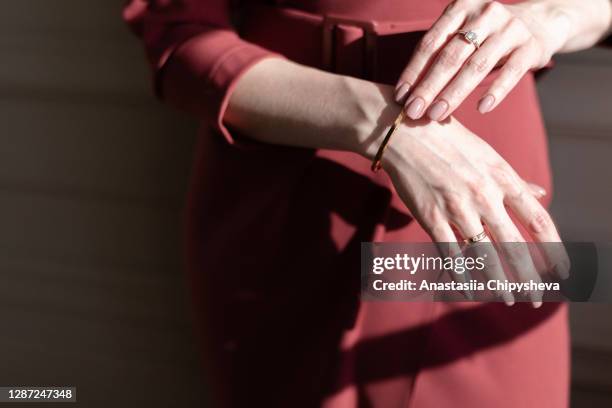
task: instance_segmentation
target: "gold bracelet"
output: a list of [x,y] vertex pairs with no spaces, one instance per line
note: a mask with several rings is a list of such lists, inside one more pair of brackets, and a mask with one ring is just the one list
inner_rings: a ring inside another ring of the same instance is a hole
[[371,171],[375,172],[379,171],[382,167],[381,161],[387,146],[392,136],[403,121],[405,116],[403,107],[400,112],[396,118],[394,122],[387,132],[374,158],[371,167]]

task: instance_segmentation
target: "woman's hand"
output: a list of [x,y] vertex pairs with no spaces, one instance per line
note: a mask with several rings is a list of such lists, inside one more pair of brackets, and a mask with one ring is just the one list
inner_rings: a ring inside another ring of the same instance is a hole
[[[477,108],[482,114],[491,111],[503,100],[527,71],[545,66],[553,54],[565,43],[568,31],[566,15],[555,8],[542,6],[545,2],[526,2],[515,5],[505,5],[495,1],[475,0],[456,0],[451,3],[423,38],[397,83],[395,96],[397,101],[405,104],[407,115],[413,119],[419,119],[427,113],[430,119],[439,121],[447,118],[466,98],[494,67],[501,66],[500,74],[480,100]],[[475,32],[478,47],[457,31]]]
[[[538,282],[540,278],[523,237],[506,209],[511,209],[537,242],[558,242],[560,245],[543,245],[547,267],[561,277],[567,277],[569,261],[552,220],[537,198],[543,194],[541,188],[527,184],[494,149],[451,117],[443,123],[426,120],[406,121],[400,126],[388,147],[382,161],[383,166],[390,176],[396,190],[415,218],[435,242],[458,246],[454,228],[465,238],[473,237],[482,232],[485,225],[492,240],[501,245],[499,252],[518,278]],[[391,87],[362,80],[325,73],[284,60],[271,58],[255,65],[242,77],[231,97],[225,121],[257,141],[274,144],[351,151],[372,160],[384,134],[382,127],[392,123],[401,108],[394,103]],[[494,246],[489,244],[491,255],[488,259],[486,272],[491,279],[505,279],[505,274]],[[515,301],[510,292],[499,293],[508,304]],[[541,294],[531,293],[534,304],[539,305]],[[312,101],[306,105],[303,100]]]
[[[506,280],[499,258],[503,258],[521,281],[541,281],[523,236],[508,213],[507,208],[511,209],[536,242],[548,243],[561,241],[551,217],[533,194],[533,188],[520,178],[508,163],[487,143],[452,118],[445,123],[429,122],[404,123],[399,129],[383,158],[383,166],[391,178],[398,193],[413,215],[436,243],[457,243],[454,228],[465,238],[474,237],[483,231],[484,225],[491,239],[498,243],[499,257],[492,244],[487,246],[489,255],[486,272],[489,279]],[[567,278],[569,271],[569,260],[562,244],[556,245],[543,245],[546,266],[561,278]],[[514,301],[511,292],[498,293],[509,305]],[[537,308],[541,300],[541,293],[530,293],[531,298]],[[487,238],[482,242],[492,242]]]

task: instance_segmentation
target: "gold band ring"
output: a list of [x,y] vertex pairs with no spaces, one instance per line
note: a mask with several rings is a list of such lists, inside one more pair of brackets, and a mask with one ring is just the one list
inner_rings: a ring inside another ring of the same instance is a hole
[[487,235],[484,229],[483,231],[475,235],[474,236],[464,240],[464,243],[468,245],[482,241],[486,238],[487,238]]

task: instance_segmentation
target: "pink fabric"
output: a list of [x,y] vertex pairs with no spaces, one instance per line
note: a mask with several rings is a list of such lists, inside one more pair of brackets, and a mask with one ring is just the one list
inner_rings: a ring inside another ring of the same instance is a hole
[[195,90],[188,87],[184,89],[198,94],[205,109],[198,109],[208,114],[205,120],[223,134],[229,142],[233,144],[233,138],[222,123],[222,118],[233,86],[243,72],[262,58],[275,54],[239,38],[229,21],[229,10],[226,0],[209,0],[205,1],[189,0],[185,1],[157,0],[133,0],[124,8],[123,17],[130,26],[133,32],[142,38],[148,58],[153,70],[155,94],[163,98],[161,79],[165,66],[171,56],[180,50],[181,62],[202,79],[202,89]]
[[[359,407],[565,407],[568,399],[568,340],[565,305],[547,304],[537,311],[524,303],[511,308],[497,304],[370,303],[359,301],[359,250],[361,241],[428,241],[427,235],[412,219],[384,173],[372,174],[368,161],[352,153],[267,146],[257,149],[237,149],[217,136],[222,133],[231,142],[236,138],[222,124],[223,109],[239,76],[259,59],[278,54],[305,64],[316,65],[318,37],[292,37],[292,23],[276,31],[258,14],[243,15],[239,37],[229,21],[230,0],[130,1],[123,16],[143,40],[159,88],[169,102],[186,110],[207,112],[198,143],[188,210],[188,257],[205,358],[218,406],[323,407],[330,408]],[[527,75],[495,112],[480,116],[475,107],[483,88],[495,78],[493,73],[457,111],[457,117],[504,156],[523,178],[551,190],[545,134],[532,75]],[[275,1],[318,15],[333,12],[359,18],[424,22],[423,30],[442,10],[448,1],[388,0]],[[406,44],[406,55],[385,65],[383,80],[392,83],[414,44]],[[164,75],[171,75],[173,87],[165,86]]]

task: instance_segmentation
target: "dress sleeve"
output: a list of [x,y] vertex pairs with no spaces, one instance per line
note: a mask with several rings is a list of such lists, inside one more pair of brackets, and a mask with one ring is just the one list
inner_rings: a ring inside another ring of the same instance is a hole
[[[153,74],[153,84],[156,95],[181,109],[204,115],[203,120],[220,131],[231,144],[234,140],[222,121],[231,93],[240,76],[254,64],[264,58],[277,55],[256,45],[241,39],[230,22],[230,0],[129,0],[123,10],[123,18],[135,34],[142,40]],[[172,75],[171,80],[165,81],[165,75]]]

